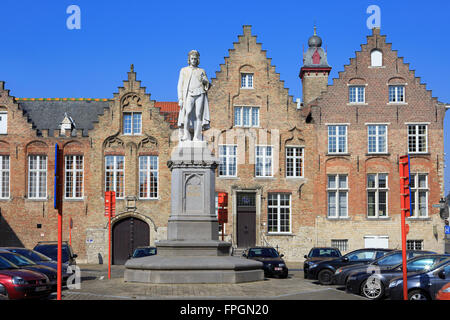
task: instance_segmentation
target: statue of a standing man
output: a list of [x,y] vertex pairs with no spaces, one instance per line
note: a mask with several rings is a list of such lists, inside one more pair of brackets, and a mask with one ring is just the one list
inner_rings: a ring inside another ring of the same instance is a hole
[[178,84],[178,101],[180,108],[178,120],[178,125],[182,130],[181,141],[191,140],[191,135],[188,129],[192,128],[194,132],[193,141],[202,141],[202,130],[209,130],[210,118],[209,107],[207,94],[210,84],[204,69],[198,67],[199,63],[199,52],[195,50],[191,50],[188,54],[188,62],[189,66],[181,69]]

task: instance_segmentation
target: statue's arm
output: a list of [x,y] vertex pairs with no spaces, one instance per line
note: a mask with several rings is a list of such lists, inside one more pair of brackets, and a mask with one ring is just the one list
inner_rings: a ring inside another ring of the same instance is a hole
[[181,108],[183,107],[183,68],[180,72],[179,77],[177,89],[178,97],[178,103]]

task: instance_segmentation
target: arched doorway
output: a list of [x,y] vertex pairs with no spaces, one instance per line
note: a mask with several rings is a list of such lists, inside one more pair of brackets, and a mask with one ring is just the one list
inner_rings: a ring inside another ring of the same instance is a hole
[[142,246],[149,246],[150,242],[150,234],[149,225],[145,222],[135,217],[128,217],[117,222],[113,225],[112,234],[113,239],[112,240],[113,245],[112,252],[112,263],[117,265],[124,264],[132,254],[135,248]]

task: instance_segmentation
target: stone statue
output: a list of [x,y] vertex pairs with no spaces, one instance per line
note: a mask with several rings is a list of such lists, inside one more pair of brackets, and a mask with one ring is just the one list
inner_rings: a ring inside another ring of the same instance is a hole
[[193,141],[202,141],[202,130],[209,130],[210,120],[210,116],[207,92],[210,87],[210,83],[207,77],[204,69],[198,67],[200,54],[195,50],[191,50],[188,54],[188,62],[189,66],[181,69],[178,84],[178,101],[180,108],[178,120],[178,125],[181,131],[180,136],[180,141],[187,141],[191,140],[190,128],[194,131]]

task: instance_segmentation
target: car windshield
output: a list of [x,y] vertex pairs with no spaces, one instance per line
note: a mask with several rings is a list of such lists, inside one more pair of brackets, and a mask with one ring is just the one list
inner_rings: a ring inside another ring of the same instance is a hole
[[156,255],[156,248],[139,248],[135,250],[133,256],[134,258],[143,257],[151,255]]
[[9,261],[18,266],[23,266],[36,265],[36,263],[18,254],[7,252],[1,252],[0,255],[2,257]]
[[278,252],[273,248],[253,248],[248,250],[248,257],[269,257],[274,258],[279,257]]
[[375,251],[360,251],[356,252],[353,252],[346,255],[344,256],[347,257],[350,261],[354,261],[373,260],[375,256]]
[[9,261],[5,259],[0,256],[0,270],[11,269],[18,269],[18,266],[15,265]]
[[316,249],[312,249],[309,254],[308,257],[340,257],[341,255],[339,251],[338,250],[329,248],[330,249],[324,248],[314,248]]
[[375,263],[376,265],[385,266],[392,266],[400,264],[402,261],[402,254],[401,252],[397,252],[397,253],[390,254],[378,259]]
[[410,272],[425,272],[433,269],[441,262],[447,258],[444,257],[424,257],[407,263],[407,271]]
[[24,249],[9,249],[9,251],[20,254],[21,255],[35,262],[39,262],[43,261],[46,262],[53,261],[50,258],[38,252],[32,250]]
[[[50,244],[48,244],[43,245],[39,245],[34,248],[34,250],[39,252],[50,258],[55,261],[57,261],[57,245]],[[66,263],[69,259],[69,253],[67,245],[63,245],[62,248],[62,261]]]

